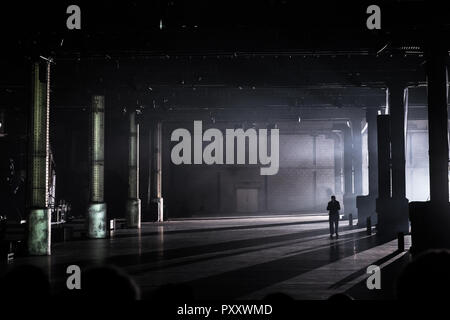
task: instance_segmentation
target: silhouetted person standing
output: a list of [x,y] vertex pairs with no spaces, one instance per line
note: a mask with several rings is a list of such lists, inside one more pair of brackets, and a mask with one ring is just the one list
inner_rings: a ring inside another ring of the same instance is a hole
[[336,200],[335,196],[331,196],[331,200],[332,201],[328,202],[327,209],[329,212],[330,235],[330,238],[332,238],[334,233],[336,233],[336,237],[338,237],[339,213],[340,207],[340,203]]

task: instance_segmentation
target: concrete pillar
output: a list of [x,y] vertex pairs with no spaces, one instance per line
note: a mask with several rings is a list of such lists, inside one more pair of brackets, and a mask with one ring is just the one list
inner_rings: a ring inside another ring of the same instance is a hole
[[377,120],[377,124],[378,128],[377,132],[378,152],[378,198],[383,199],[387,199],[391,197],[391,184],[390,179],[391,175],[390,170],[390,135],[391,137],[390,128],[390,115],[380,115]]
[[341,138],[338,134],[334,134],[333,136],[334,144],[334,168],[335,182],[335,186],[334,191],[335,195],[341,195],[342,193],[342,153]]
[[428,86],[428,112],[429,150],[430,194],[430,201],[439,204],[448,204],[449,200],[448,171],[449,166],[448,159],[449,150],[448,145],[448,112],[447,108],[448,104],[448,84],[447,63],[448,53],[446,49],[436,48],[431,48],[427,50],[427,62],[426,66]]
[[368,170],[369,194],[366,196],[357,196],[358,220],[358,227],[366,227],[367,219],[369,216],[372,223],[377,224],[376,205],[376,199],[378,196],[378,169],[377,122],[378,108],[370,108],[366,110],[366,115],[368,138]]
[[51,255],[51,213],[48,207],[49,165],[49,103],[50,63],[47,64],[47,85],[39,80],[40,76],[39,63],[34,63],[32,67],[32,96],[31,117],[29,162],[30,166],[29,172],[30,176],[30,210],[28,218],[28,253],[31,255]]
[[431,249],[450,249],[450,214],[448,178],[448,85],[447,63],[448,51],[442,41],[445,35],[439,32],[434,32],[429,38],[432,42],[427,44],[425,50],[427,79],[429,143],[430,181],[430,202],[411,202],[409,209],[411,222],[412,244],[411,253],[416,254]]
[[378,154],[378,197],[376,200],[376,208],[378,224],[378,230],[389,229],[390,217],[391,181],[391,157],[390,159],[391,146],[390,142],[391,138],[391,134],[390,115],[380,115],[377,120]]
[[313,205],[314,211],[318,210],[317,195],[317,135],[313,133],[312,137],[313,141],[313,153],[312,151],[313,159]]
[[151,125],[149,125],[146,130],[146,134],[148,141],[146,145],[147,153],[147,159],[148,159],[147,163],[148,171],[147,169],[146,191],[146,195],[145,199],[146,205],[146,214],[148,218],[151,213],[152,202],[153,196],[153,179],[154,168],[153,164],[154,158],[153,160],[154,155],[153,150],[153,133],[152,129],[153,129]]
[[400,84],[394,84],[389,86],[389,106],[391,117],[391,140],[392,146],[391,150],[392,162],[392,198],[405,199],[406,197],[406,185],[405,164],[406,166],[405,153],[406,125],[407,118],[406,117],[407,108],[406,101],[406,94],[405,87]]
[[344,139],[344,189],[346,194],[353,194],[353,174],[352,155],[353,151],[351,130],[349,128],[345,128],[343,133]]
[[362,195],[362,148],[361,119],[355,119],[352,121],[353,127],[353,158],[354,180],[354,191],[355,195]]
[[104,96],[93,95],[90,113],[90,201],[87,214],[88,236],[90,238],[105,238],[107,228],[106,203],[104,203],[104,131],[105,127],[104,116]]
[[129,118],[129,149],[128,172],[129,172],[128,197],[126,211],[127,226],[130,228],[141,228],[141,201],[139,197],[139,125],[136,120],[136,111],[130,113]]
[[366,110],[366,120],[368,124],[367,130],[368,134],[368,173],[369,191],[369,195],[374,197],[374,198],[378,197],[378,160],[377,137],[377,121],[378,109],[374,108],[371,108]]
[[407,129],[408,91],[403,83],[397,83],[389,86],[389,105],[391,117],[391,153],[392,199],[393,202],[390,210],[393,217],[391,229],[395,236],[400,232],[409,233],[409,221],[408,200],[406,196],[406,137]]
[[[390,115],[390,137],[385,136],[387,130],[385,127],[379,128],[378,137],[379,148],[378,153],[379,158],[378,162],[379,166],[379,196],[377,200],[376,208],[378,216],[378,231],[380,235],[389,238],[395,238],[399,232],[409,233],[408,201],[406,198],[405,167],[405,159],[406,113],[407,107],[406,102],[407,100],[405,87],[396,83],[389,86],[388,94]],[[378,125],[386,125],[382,120]],[[388,168],[390,159],[390,175]]]
[[347,126],[343,126],[344,153],[344,195],[343,199],[344,205],[344,213],[346,217],[351,213],[355,219],[357,217],[356,200],[354,192],[353,175],[353,143],[352,130]]
[[162,193],[162,122],[158,121],[155,126],[154,141],[154,174],[155,178],[154,181],[155,198],[154,200],[157,204],[157,222],[164,222],[163,202]]
[[151,200],[152,199],[147,197],[149,190],[149,180],[151,169],[152,168],[148,165],[151,161],[150,157],[149,138],[150,137],[149,130],[149,126],[140,124],[139,127],[139,135],[138,144],[139,154],[138,158],[139,172],[138,186],[139,184],[138,193],[138,198],[141,199],[141,222],[148,220]]

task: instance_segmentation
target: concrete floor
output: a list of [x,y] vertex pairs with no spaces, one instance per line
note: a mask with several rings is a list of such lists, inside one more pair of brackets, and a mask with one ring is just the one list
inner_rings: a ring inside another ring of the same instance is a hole
[[[389,299],[394,297],[393,288],[397,274],[410,259],[409,252],[397,252],[397,241],[381,244],[375,234],[368,236],[364,229],[349,228],[347,221],[340,221],[340,239],[329,239],[327,215],[313,214],[299,216],[283,216],[242,218],[177,220],[163,223],[143,223],[141,231],[126,229],[111,232],[110,239],[98,240],[82,240],[53,244],[51,257],[29,257],[17,258],[10,266],[30,263],[41,267],[48,273],[55,291],[61,290],[65,283],[67,266],[75,264],[83,268],[96,264],[113,264],[126,270],[135,280],[140,287],[144,297],[149,297],[156,288],[167,283],[186,283],[193,289],[196,299],[260,299],[272,292],[284,292],[296,299],[325,299],[334,293],[346,292],[358,299]],[[373,263],[381,267],[382,290],[368,290],[366,286],[366,268]],[[405,249],[410,248],[410,237],[405,237]]]

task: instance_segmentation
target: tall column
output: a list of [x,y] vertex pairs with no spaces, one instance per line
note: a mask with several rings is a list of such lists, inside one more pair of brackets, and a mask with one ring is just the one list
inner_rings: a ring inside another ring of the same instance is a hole
[[352,156],[353,149],[352,146],[352,140],[351,133],[350,129],[345,129],[344,132],[344,189],[346,194],[353,194],[353,177]]
[[39,63],[34,63],[32,67],[32,93],[30,145],[30,167],[29,171],[30,175],[30,210],[28,220],[28,253],[32,255],[51,255],[51,213],[48,207],[49,165],[49,111],[50,63],[47,63],[47,85],[39,80],[40,76]]
[[[153,147],[154,143],[153,134],[153,125],[148,125],[146,130],[148,142],[146,148],[148,150],[147,165],[148,169],[147,172],[146,195],[145,199],[146,205],[146,213],[148,217],[151,212],[152,203],[153,195],[153,189],[154,185],[153,183],[154,167],[153,163],[154,161],[153,156],[154,158]],[[149,123],[149,121],[146,122]]]
[[429,158],[430,188],[430,201],[442,205],[447,205],[449,201],[448,170],[449,166],[448,159],[448,112],[447,108],[448,104],[448,84],[447,66],[448,50],[434,46],[427,49],[427,61],[426,65],[428,88],[428,109],[429,143]]
[[[369,194],[366,196],[357,196],[358,220],[358,227],[366,227],[367,218],[370,217],[373,225],[377,224],[376,205],[376,199],[378,196],[378,163],[377,140],[377,116],[378,110],[375,108],[367,108],[366,113],[367,130],[368,136],[367,138],[368,142],[367,146],[368,148],[368,170]],[[389,146],[389,139],[386,144]]]
[[342,194],[342,154],[341,139],[339,135],[334,133],[333,137],[334,143],[334,168],[335,182],[335,186],[334,191],[335,195],[339,195]]
[[376,198],[378,195],[378,167],[377,132],[377,121],[378,109],[374,108],[371,108],[366,110],[366,120],[368,125],[367,129],[368,135],[368,169],[369,195]]
[[128,189],[128,198],[126,210],[126,214],[127,226],[130,228],[141,228],[141,201],[139,197],[139,125],[136,120],[136,111],[130,112],[129,121],[129,152],[128,169],[129,175],[128,182],[129,180]]
[[87,214],[88,236],[90,238],[105,238],[106,236],[107,219],[106,212],[106,203],[104,203],[104,131],[105,127],[104,122],[104,96],[94,95],[92,99],[90,118],[90,201]]
[[390,158],[390,154],[391,148],[390,143],[390,139],[391,134],[390,129],[390,115],[380,115],[377,120],[377,124],[378,130],[377,129],[378,145],[378,199],[389,199],[391,196],[391,185]]
[[[406,116],[406,91],[402,85],[396,83],[389,85],[388,96],[390,115],[390,148],[382,131],[379,131],[378,140],[380,148],[379,151],[379,195],[377,202],[376,208],[378,215],[378,232],[383,236],[390,239],[395,237],[399,232],[408,233],[409,229],[408,198],[406,200],[405,167],[405,156]],[[389,159],[390,157],[391,170],[385,170],[389,165]],[[378,125],[383,125],[380,121]]]
[[406,142],[405,144],[407,129],[408,91],[403,83],[396,83],[390,86],[389,91],[389,102],[391,117],[391,150],[392,168],[391,172],[392,178],[392,203],[390,211],[393,216],[391,228],[392,234],[400,232],[409,233],[409,221],[408,200],[406,197]]
[[157,222],[164,222],[163,202],[162,193],[162,122],[158,121],[156,124],[154,138],[154,173],[155,177],[154,181],[155,185],[154,187],[155,193],[155,198],[154,200],[157,204]]
[[404,199],[406,196],[405,162],[405,149],[406,127],[406,110],[407,112],[406,98],[404,86],[396,83],[389,86],[389,106],[391,117],[391,138],[392,146],[391,150],[392,160],[392,198]]
[[362,144],[361,123],[361,119],[356,119],[352,121],[353,125],[353,155],[354,177],[354,191],[355,195],[362,195]]
[[[138,148],[138,163],[139,167],[138,186],[138,198],[141,199],[141,217],[140,222],[145,221],[148,214],[149,206],[149,202],[147,201],[148,183],[150,167],[147,165],[149,162],[150,151],[148,147],[149,143],[149,137],[148,126],[146,125],[139,124]],[[144,115],[141,116],[145,119]]]
[[391,200],[391,134],[390,115],[380,115],[377,120],[378,154],[378,196],[376,200],[376,208],[378,224],[378,230],[382,233],[389,233],[389,230],[392,226],[391,220],[394,213]]
[[344,153],[344,200],[344,213],[347,217],[351,213],[355,219],[357,215],[356,204],[356,200],[354,192],[353,175],[353,143],[352,130],[347,126],[343,126]]
[[447,35],[437,28],[429,36],[425,48],[427,83],[429,146],[430,197],[430,202],[411,202],[409,208],[411,223],[412,245],[411,252],[415,254],[431,249],[450,249],[450,212],[448,178],[448,151],[448,79],[447,68],[448,50],[442,40]]
[[317,136],[318,135],[314,134],[312,135],[313,143],[313,191],[313,206],[314,210],[318,210],[317,195]]

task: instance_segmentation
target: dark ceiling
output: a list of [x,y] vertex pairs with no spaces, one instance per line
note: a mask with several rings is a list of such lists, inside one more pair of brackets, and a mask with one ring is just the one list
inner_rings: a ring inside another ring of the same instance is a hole
[[[2,5],[1,17],[2,47],[1,64],[4,76],[0,80],[0,105],[6,107],[24,103],[20,100],[28,91],[29,63],[41,56],[52,57],[55,63],[52,69],[53,106],[63,108],[87,105],[91,93],[102,92],[111,96],[117,108],[132,105],[142,106],[148,109],[174,110],[178,108],[191,108],[266,107],[308,108],[316,106],[344,108],[349,107],[371,107],[383,103],[385,86],[393,82],[401,82],[406,85],[417,85],[425,82],[423,53],[425,45],[430,38],[436,38],[447,46],[449,39],[450,16],[442,1],[377,1],[382,13],[382,30],[368,30],[365,25],[367,17],[366,8],[374,1],[292,1],[288,0],[254,1],[132,1],[120,3],[109,1],[43,1],[28,3],[18,1]],[[66,7],[71,4],[79,4],[82,14],[82,30],[66,29]]]

